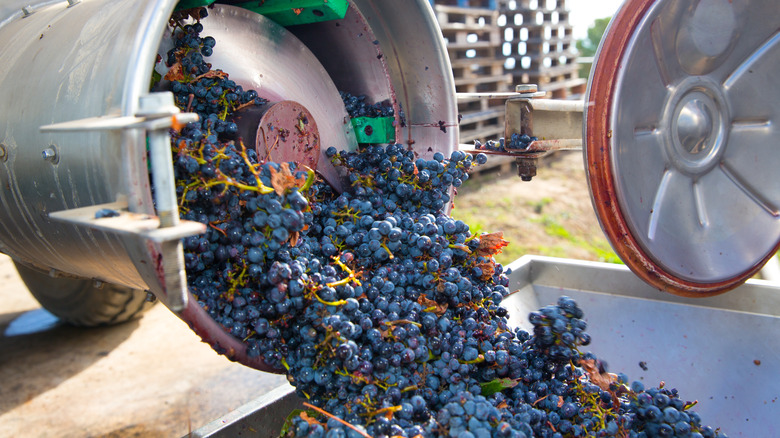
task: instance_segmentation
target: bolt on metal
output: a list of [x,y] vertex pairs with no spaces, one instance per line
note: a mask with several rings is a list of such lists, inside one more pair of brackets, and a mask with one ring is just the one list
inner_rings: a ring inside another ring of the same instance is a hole
[[52,145],[44,150],[43,149],[42,155],[43,159],[53,164],[57,164],[59,161],[59,155],[56,147]]
[[529,182],[537,173],[537,168],[538,158],[534,157],[524,157],[516,159],[518,174],[522,181]]
[[23,19],[34,13],[35,11],[33,7],[29,5],[28,5],[22,8]]

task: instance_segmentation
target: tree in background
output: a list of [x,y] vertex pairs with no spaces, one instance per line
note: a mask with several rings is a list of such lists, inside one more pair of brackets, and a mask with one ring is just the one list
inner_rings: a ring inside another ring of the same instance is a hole
[[[586,38],[577,41],[576,46],[579,52],[579,56],[589,58],[595,56],[599,44],[612,17],[606,17],[604,18],[596,19],[593,25],[589,26]],[[579,76],[582,78],[588,78],[591,66],[591,63],[582,63],[579,68]]]

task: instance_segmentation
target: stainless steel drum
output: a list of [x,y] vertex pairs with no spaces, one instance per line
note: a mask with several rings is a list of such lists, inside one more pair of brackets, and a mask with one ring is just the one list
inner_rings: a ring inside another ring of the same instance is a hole
[[775,78],[780,64],[780,37],[775,0],[733,2],[729,0],[628,0],[613,19],[597,53],[589,85],[584,127],[585,161],[595,209],[605,231],[618,254],[635,273],[658,288],[681,295],[704,296],[728,291],[754,274],[777,251],[780,238],[780,186],[776,172],[780,159],[780,105],[780,89]]
[[[160,197],[172,181],[174,171],[163,155],[154,155],[174,117],[183,117],[157,96],[149,96],[152,71],[169,34],[168,20],[177,2],[173,0],[92,0],[48,1],[32,4],[13,0],[0,7],[0,114],[0,250],[19,262],[49,274],[96,280],[136,290],[149,290],[180,315],[211,344],[231,358],[262,369],[263,365],[246,358],[241,342],[229,336],[203,312],[185,289],[179,238],[202,231],[202,225],[177,221],[176,207]],[[203,23],[219,42],[213,66],[230,72],[237,82],[280,99],[298,100],[312,111],[322,136],[322,150],[331,145],[342,149],[356,146],[337,89],[366,95],[375,100],[390,99],[406,118],[397,120],[397,139],[426,158],[438,151],[448,154],[457,143],[455,89],[447,53],[429,3],[424,0],[353,0],[344,19],[285,29],[261,16],[233,6],[216,5]],[[110,220],[94,218],[100,208],[114,209],[121,215]],[[148,158],[147,137],[152,157]],[[442,123],[454,129],[440,129]],[[27,285],[38,287],[33,279]]]

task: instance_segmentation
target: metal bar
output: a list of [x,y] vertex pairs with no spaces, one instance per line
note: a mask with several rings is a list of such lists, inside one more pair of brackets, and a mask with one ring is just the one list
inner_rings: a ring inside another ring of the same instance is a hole
[[574,112],[583,113],[585,102],[582,100],[571,100],[549,99],[538,99],[531,102],[532,107],[534,111],[545,111],[568,112]]
[[[160,221],[158,217],[144,214],[135,213],[127,211],[127,203],[123,201],[96,205],[50,213],[49,217],[55,220],[79,225],[120,235],[136,235],[160,243],[200,234],[206,232],[206,226],[200,222],[188,221],[181,221],[174,227],[160,227]],[[107,212],[111,214],[97,214],[102,211]]]
[[515,92],[504,92],[482,93],[467,93],[456,93],[456,98],[460,100],[475,99],[500,99],[521,98],[544,97],[546,96],[546,92],[519,93]]
[[132,116],[102,116],[82,119],[42,126],[39,128],[41,132],[67,132],[90,131],[106,131],[122,129],[157,129],[169,127],[173,124],[184,124],[197,121],[199,117],[194,113],[172,114],[170,119],[166,118],[151,118]]
[[582,150],[582,139],[561,139],[559,140],[538,140],[529,144],[528,148],[519,152],[549,152],[563,150]]
[[[179,110],[174,104],[173,94],[169,92],[151,93],[140,98],[138,116],[153,117],[157,119],[169,119],[167,124],[161,123],[153,129],[148,129],[147,133],[156,207],[160,223],[160,228],[170,228],[179,226],[179,216],[171,150],[171,143],[168,128]],[[163,242],[161,245],[164,281],[168,307],[175,312],[183,311],[186,306],[188,299],[184,266],[183,246],[180,240]]]
[[131,116],[101,116],[41,126],[40,129],[41,132],[57,132],[80,131],[91,131],[112,130],[130,128],[144,121],[144,118]]

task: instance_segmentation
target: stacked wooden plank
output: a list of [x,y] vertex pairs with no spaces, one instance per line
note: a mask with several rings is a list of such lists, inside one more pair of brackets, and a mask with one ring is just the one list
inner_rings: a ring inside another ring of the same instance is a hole
[[[501,30],[498,25],[498,12],[496,8],[475,7],[488,5],[496,0],[449,0],[454,3],[462,3],[469,7],[435,4],[435,11],[445,40],[453,71],[457,93],[480,93],[503,92],[511,89],[512,75],[504,71],[504,60],[496,55],[502,44]],[[460,143],[469,143],[475,140],[484,141],[501,137],[504,129],[504,100],[472,99],[459,99],[458,108],[460,118]]]
[[513,83],[533,83],[538,85],[541,91],[548,91],[552,98],[572,98],[585,93],[586,80],[578,77],[577,52],[565,0],[498,0],[499,22],[503,38],[501,53],[506,59],[505,69],[513,75]]

